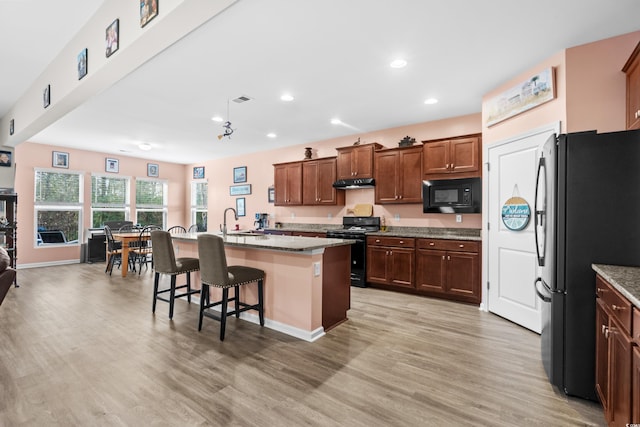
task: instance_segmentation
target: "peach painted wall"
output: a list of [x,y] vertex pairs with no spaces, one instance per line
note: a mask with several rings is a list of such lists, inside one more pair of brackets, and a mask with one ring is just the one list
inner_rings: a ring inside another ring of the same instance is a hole
[[619,131],[625,129],[626,93],[626,81],[625,74],[621,71],[628,58],[640,40],[640,31],[623,35],[571,48],[566,50],[567,73],[566,77],[567,97],[567,132],[594,130],[601,132]]
[[[61,151],[69,153],[69,171],[81,171],[84,176],[83,242],[87,239],[86,230],[91,227],[91,173],[105,173],[105,157],[119,159],[119,173],[113,175],[131,178],[131,218],[135,218],[135,178],[146,178],[148,160],[123,156],[113,156],[102,153],[31,143],[22,143],[17,146],[15,154],[16,164],[16,191],[19,196],[18,211],[18,265],[23,267],[44,264],[74,262],[80,261],[80,245],[71,245],[67,247],[35,247],[35,218],[33,206],[34,196],[34,168],[48,168],[59,171],[68,170],[51,168],[52,160],[52,151]],[[167,221],[167,225],[190,224],[184,220],[184,202],[188,188],[184,179],[185,165],[153,161],[159,165],[159,179],[168,180],[168,197],[169,201]]]
[[[235,206],[235,197],[229,195],[229,186],[233,185],[232,172],[234,167],[247,166],[247,183],[252,185],[252,194],[245,196],[247,216],[235,221],[228,215],[228,227],[237,223],[243,229],[253,229],[254,213],[265,212],[271,214],[271,226],[275,221],[292,223],[340,224],[347,209],[358,203],[374,203],[374,189],[346,190],[346,205],[332,207],[314,206],[277,207],[267,201],[268,188],[273,184],[274,175],[273,164],[277,163],[302,160],[304,156],[304,147],[313,148],[313,158],[337,156],[336,148],[350,146],[360,137],[361,144],[377,142],[388,148],[397,147],[398,142],[408,134],[418,141],[471,134],[481,132],[481,117],[478,113],[470,115],[359,134],[263,152],[231,158],[206,161],[200,164],[191,165],[186,173],[187,179],[191,179],[192,166],[205,166],[205,175],[209,183],[209,216],[208,227],[209,231],[217,230],[223,220],[222,215],[225,208]],[[385,216],[389,226],[448,227],[481,228],[481,214],[464,214],[462,223],[456,223],[454,214],[423,214],[421,204],[409,205],[374,205],[374,216]],[[399,215],[399,222],[394,219],[395,215]]]

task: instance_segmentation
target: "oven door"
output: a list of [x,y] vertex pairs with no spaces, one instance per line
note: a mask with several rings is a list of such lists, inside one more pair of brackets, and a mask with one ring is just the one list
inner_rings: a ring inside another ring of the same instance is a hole
[[351,246],[351,286],[366,287],[366,238],[364,233],[358,233],[339,231],[327,231],[327,237],[331,238],[349,239],[356,241]]

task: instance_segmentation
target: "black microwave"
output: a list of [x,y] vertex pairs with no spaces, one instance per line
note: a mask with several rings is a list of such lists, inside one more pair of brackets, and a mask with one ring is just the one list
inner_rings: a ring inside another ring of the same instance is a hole
[[466,178],[462,179],[426,180],[422,182],[423,200],[423,213],[480,213],[482,202],[482,183],[481,178]]

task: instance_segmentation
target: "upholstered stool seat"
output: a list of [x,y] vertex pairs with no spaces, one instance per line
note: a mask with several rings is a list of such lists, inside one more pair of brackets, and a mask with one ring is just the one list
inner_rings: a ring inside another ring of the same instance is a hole
[[[224,243],[221,237],[210,234],[203,234],[198,236],[198,249],[201,268],[202,292],[200,296],[200,312],[198,330],[202,328],[203,317],[208,317],[220,321],[220,341],[224,340],[226,323],[226,317],[233,315],[239,317],[240,313],[249,310],[258,310],[260,325],[264,326],[263,284],[265,272],[259,269],[246,266],[227,266],[226,255],[224,249]],[[240,301],[239,287],[257,281],[258,293],[258,304],[250,304]],[[222,300],[210,303],[210,286],[222,288]],[[214,312],[208,309],[221,305],[220,314]],[[229,299],[229,290],[232,286],[234,290],[234,297]],[[234,302],[234,309],[229,312],[228,307],[229,302]]]
[[[155,272],[153,305],[152,310],[155,314],[156,302],[159,300],[169,303],[169,319],[173,317],[175,299],[186,296],[189,303],[191,302],[191,295],[200,293],[200,290],[195,290],[191,289],[191,272],[200,270],[199,258],[188,257],[176,258],[172,242],[171,234],[169,232],[160,230],[153,230],[150,234],[152,243],[154,264]],[[159,278],[161,274],[169,275],[171,279],[170,287],[165,289],[159,289]],[[186,274],[186,284],[178,286],[176,286],[176,276],[181,274]],[[176,295],[176,290],[187,289],[182,293]],[[161,295],[169,292],[169,297],[167,298]]]

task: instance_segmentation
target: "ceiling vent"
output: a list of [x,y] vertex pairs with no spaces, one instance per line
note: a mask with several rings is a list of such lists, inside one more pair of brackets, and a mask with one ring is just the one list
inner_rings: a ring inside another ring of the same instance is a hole
[[232,101],[236,103],[241,103],[252,100],[250,99],[252,98],[245,96],[241,96],[239,97],[232,100]]

